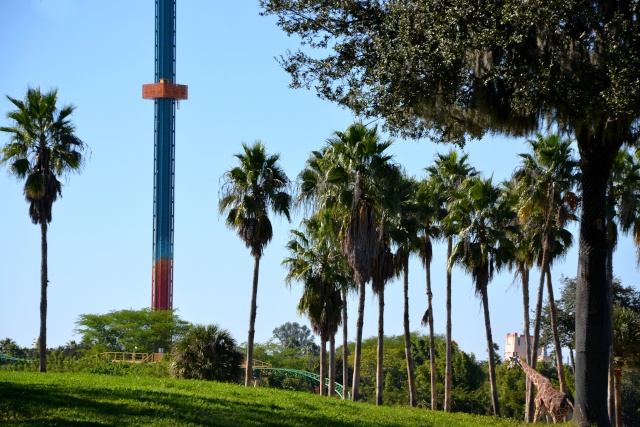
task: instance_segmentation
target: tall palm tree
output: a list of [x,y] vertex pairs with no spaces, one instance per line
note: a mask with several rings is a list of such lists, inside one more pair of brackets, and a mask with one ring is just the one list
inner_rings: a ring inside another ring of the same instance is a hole
[[365,298],[365,284],[369,281],[379,245],[382,209],[384,209],[388,192],[387,182],[400,173],[392,161],[392,156],[384,152],[391,145],[391,141],[382,142],[377,132],[377,126],[369,129],[359,122],[348,127],[345,132],[335,132],[321,151],[313,152],[304,170],[300,173],[301,187],[301,198],[311,202],[312,208],[317,209],[321,206],[334,208],[341,213],[342,224],[340,229],[341,247],[353,272],[355,282],[358,288],[358,318],[356,324],[356,343],[355,348],[352,399],[357,400],[359,396],[362,333]]
[[543,287],[546,280],[550,311],[550,317],[556,351],[556,360],[561,391],[566,393],[567,389],[562,360],[561,346],[557,328],[554,299],[550,268],[554,258],[563,255],[572,243],[572,237],[566,228],[568,222],[577,220],[576,214],[579,204],[578,196],[573,192],[578,180],[576,172],[578,165],[572,154],[571,140],[562,140],[558,135],[538,135],[536,139],[527,141],[531,146],[531,153],[520,154],[522,165],[514,174],[520,189],[521,199],[518,213],[522,223],[527,224],[524,230],[535,235],[536,245],[539,249],[537,262],[540,268],[540,277],[537,302],[533,344],[530,349],[532,368],[536,366]]
[[495,364],[488,297],[488,285],[493,277],[494,270],[499,270],[506,265],[513,255],[514,247],[509,235],[517,229],[515,213],[506,206],[506,201],[500,189],[492,184],[492,180],[474,176],[465,181],[450,211],[451,220],[459,225],[458,241],[453,249],[449,264],[458,264],[470,274],[475,285],[476,293],[481,297],[485,320],[490,382],[492,395],[492,406],[494,415],[500,415],[495,374]]
[[380,247],[371,273],[372,279],[372,291],[377,295],[379,304],[378,309],[378,332],[377,351],[376,374],[376,405],[383,406],[384,374],[383,364],[384,358],[384,321],[385,291],[386,283],[393,277],[394,273],[393,256],[389,244],[388,232],[384,229],[383,236],[380,241]]
[[220,191],[219,212],[226,215],[226,223],[229,228],[234,229],[250,251],[254,259],[254,266],[249,328],[247,344],[245,387],[249,385],[252,377],[253,347],[257,306],[256,302],[260,259],[267,244],[271,241],[273,234],[271,222],[268,215],[270,210],[277,215],[283,215],[290,221],[291,196],[289,190],[289,179],[279,165],[279,154],[268,155],[263,143],[257,141],[251,146],[242,143],[243,153],[234,154],[240,164],[225,172],[222,178],[223,182]]
[[436,192],[433,179],[419,181],[416,194],[416,202],[418,206],[419,218],[420,241],[418,253],[426,274],[426,283],[427,309],[422,320],[422,325],[429,328],[430,381],[431,401],[431,410],[437,410],[437,382],[435,352],[435,343],[433,313],[432,299],[433,299],[430,270],[433,254],[433,250],[432,245],[433,241],[439,239],[441,235],[441,229],[437,223],[437,213],[440,208],[445,202],[444,197]]
[[[442,230],[447,239],[447,260],[451,258],[454,237],[458,230],[456,224],[442,220],[446,217],[451,204],[455,199],[454,195],[466,178],[477,174],[474,168],[467,163],[468,155],[460,155],[456,150],[451,150],[447,155],[437,154],[433,165],[425,169],[434,182],[434,191],[444,196],[444,203],[438,206],[439,207],[437,216],[442,223]],[[446,284],[446,351],[445,374],[445,390],[444,411],[449,412],[451,409],[453,372],[452,367],[452,333],[451,310],[451,292],[452,278],[451,269],[447,261]]]
[[[535,241],[533,233],[527,233],[524,227],[527,225],[519,221],[520,227],[518,232],[513,234],[511,237],[515,247],[514,256],[509,263],[509,270],[515,270],[514,283],[520,280],[523,299],[523,322],[524,338],[526,353],[525,355],[526,363],[532,367],[530,347],[531,349],[530,320],[529,283],[530,271],[534,262],[534,249]],[[513,176],[512,179],[503,183],[503,189],[509,202],[509,207],[517,212],[518,207],[521,197],[520,189],[516,180]],[[532,422],[534,414],[534,388],[530,378],[526,378],[526,395],[525,418],[525,422]]]
[[636,368],[640,367],[640,312],[634,310],[629,308],[617,307],[614,310],[613,323],[613,343],[615,406],[615,426],[623,426],[622,413],[622,405],[621,384],[623,368]]
[[[611,296],[613,292],[613,255],[618,242],[618,228],[625,234],[631,233],[636,244],[640,241],[640,164],[628,150],[622,149],[617,155],[611,168],[611,173],[608,181],[606,197],[607,204],[606,231],[608,243],[607,252],[607,280]],[[615,371],[612,342],[610,353],[609,392],[609,413],[611,421],[616,419],[615,388]],[[613,300],[612,296],[609,300],[611,319],[611,334],[614,334],[613,326],[614,314]]]
[[[312,152],[303,169],[298,176],[298,194],[296,200],[296,205],[301,205],[313,212],[329,208],[333,210],[336,218],[343,218],[347,213],[339,202],[341,193],[339,186],[328,183],[327,173],[332,167],[330,159],[325,159],[329,146],[327,145],[320,149]],[[351,279],[341,286],[342,302],[342,317],[343,341],[342,348],[343,370],[343,399],[347,399],[349,395],[348,342],[348,326],[347,297],[350,292],[355,290],[357,286],[353,279],[353,273]]]
[[319,212],[310,219],[303,220],[300,230],[291,230],[291,239],[287,245],[290,255],[281,263],[289,269],[285,281],[289,286],[293,280],[303,282],[304,290],[298,305],[298,311],[308,316],[313,329],[321,338],[320,374],[321,378],[320,393],[325,395],[326,361],[326,342],[330,341],[329,394],[333,395],[335,391],[335,335],[342,320],[341,316],[342,306],[341,289],[347,280],[346,276],[348,272],[344,255],[340,252],[337,236],[337,224],[329,210]]
[[68,104],[59,109],[57,105],[57,89],[43,94],[39,88],[28,88],[24,101],[6,96],[17,109],[7,113],[6,117],[14,123],[8,127],[1,127],[0,131],[8,133],[11,140],[2,148],[0,162],[8,165],[9,173],[20,179],[25,179],[23,192],[29,205],[29,216],[34,224],[39,224],[41,229],[41,290],[39,352],[40,372],[46,372],[47,326],[48,247],[47,236],[48,225],[52,219],[52,205],[62,193],[62,183],[58,180],[62,175],[81,171],[87,146],[82,140],[75,135],[75,127],[71,120],[71,115],[76,107]]
[[392,220],[391,239],[397,248],[394,261],[396,270],[396,276],[403,278],[403,329],[405,349],[405,357],[409,390],[409,405],[414,408],[417,404],[417,391],[413,361],[411,337],[410,332],[408,287],[409,283],[409,258],[411,254],[417,252],[420,245],[418,233],[420,227],[419,210],[416,197],[417,185],[416,180],[403,177],[401,182],[397,185],[393,194],[397,201],[398,208]]

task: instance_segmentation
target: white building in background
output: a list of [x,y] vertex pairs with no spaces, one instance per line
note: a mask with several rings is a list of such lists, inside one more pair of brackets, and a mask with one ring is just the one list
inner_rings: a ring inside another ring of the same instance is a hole
[[[513,334],[507,332],[504,359],[505,361],[516,354],[523,359],[526,357],[525,336],[524,334],[513,333]],[[550,361],[551,359],[547,352],[545,347],[540,347],[537,352],[538,356],[538,361]],[[533,342],[533,338],[534,337],[530,336],[530,341]]]

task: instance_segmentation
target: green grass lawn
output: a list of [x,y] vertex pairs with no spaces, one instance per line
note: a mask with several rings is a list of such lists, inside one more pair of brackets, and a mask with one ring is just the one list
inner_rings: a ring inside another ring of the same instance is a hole
[[100,375],[96,374],[12,372],[0,371],[0,425],[121,426],[315,426],[403,427],[408,426],[514,426],[525,425],[512,420],[463,414],[448,414],[428,410],[397,407],[377,407],[368,404],[356,403],[304,393],[262,388],[247,388],[236,385],[190,380],[157,379],[145,377]]

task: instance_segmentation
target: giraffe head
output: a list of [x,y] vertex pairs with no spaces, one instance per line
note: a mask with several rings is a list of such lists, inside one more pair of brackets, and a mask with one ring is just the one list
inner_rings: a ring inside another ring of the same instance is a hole
[[520,364],[520,360],[516,352],[514,355],[508,359],[510,359],[510,362],[507,368],[507,369],[511,369],[518,366],[522,366]]

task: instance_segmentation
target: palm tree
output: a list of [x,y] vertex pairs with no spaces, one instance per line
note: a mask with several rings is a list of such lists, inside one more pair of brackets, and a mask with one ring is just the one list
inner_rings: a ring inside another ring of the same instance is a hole
[[[339,202],[341,193],[339,187],[328,182],[327,173],[331,168],[330,159],[325,159],[328,149],[328,145],[317,151],[312,151],[303,170],[298,176],[298,185],[299,193],[295,204],[305,206],[312,211],[317,211],[328,208],[334,209],[336,218],[341,218],[346,215]],[[348,326],[347,297],[349,293],[357,288],[357,284],[353,281],[353,272],[351,278],[341,287],[342,301],[342,311],[343,343],[342,348],[343,370],[343,399],[347,399],[349,395],[348,344]]]
[[[447,260],[449,260],[452,252],[454,236],[457,232],[456,224],[444,221],[451,204],[455,200],[454,194],[466,178],[477,174],[474,168],[467,163],[468,155],[460,155],[456,150],[451,150],[447,155],[437,154],[434,165],[426,168],[427,174],[434,180],[435,192],[444,196],[444,203],[438,206],[437,216],[442,223],[442,230],[447,239]],[[446,284],[446,344],[445,389],[444,411],[449,412],[451,409],[453,372],[452,367],[452,334],[451,311],[451,286],[452,280],[451,269],[447,261]]]
[[281,263],[289,268],[285,281],[289,286],[293,280],[303,282],[304,290],[298,305],[298,311],[302,314],[307,314],[313,329],[321,338],[320,375],[320,394],[325,395],[326,361],[326,342],[330,341],[329,395],[335,394],[335,335],[342,320],[341,315],[342,308],[341,287],[346,281],[346,260],[340,251],[337,239],[337,225],[330,211],[319,211],[312,219],[303,220],[300,230],[291,230],[291,239],[287,245],[290,255]]
[[509,235],[517,229],[515,214],[506,205],[506,200],[499,188],[493,185],[491,178],[487,180],[474,176],[466,180],[458,193],[458,197],[451,207],[450,220],[459,225],[458,241],[453,249],[449,262],[450,266],[457,263],[470,274],[475,285],[476,293],[481,297],[485,320],[490,382],[492,395],[492,404],[494,415],[500,415],[495,374],[495,362],[490,321],[490,314],[487,289],[495,270],[499,270],[507,264],[513,253],[514,248]]
[[222,177],[223,183],[220,190],[219,212],[227,214],[226,223],[229,228],[234,229],[250,251],[254,259],[254,268],[247,349],[245,386],[249,385],[252,377],[253,345],[254,340],[259,266],[264,249],[273,237],[272,227],[268,214],[270,210],[277,215],[283,215],[290,221],[291,196],[288,190],[289,180],[279,165],[279,154],[267,155],[265,147],[259,140],[251,146],[242,143],[244,153],[234,154],[240,164],[227,171]]
[[348,127],[345,132],[335,132],[321,152],[313,152],[305,168],[300,175],[301,198],[311,204],[314,209],[321,207],[331,207],[342,220],[340,232],[341,248],[352,270],[359,293],[358,302],[358,318],[356,324],[356,337],[352,399],[357,400],[359,396],[362,333],[365,297],[365,284],[369,281],[379,246],[381,217],[386,202],[385,197],[389,194],[386,182],[399,174],[398,168],[392,163],[392,157],[384,152],[391,145],[391,141],[381,142],[376,126],[369,130],[360,122]]
[[385,287],[388,280],[392,278],[394,274],[393,255],[390,248],[389,243],[388,231],[383,230],[383,237],[381,238],[380,245],[371,275],[372,277],[372,289],[378,298],[379,305],[377,353],[376,372],[376,405],[380,406],[383,405],[384,376],[383,362],[384,358],[384,323]]
[[436,193],[433,179],[425,180],[419,182],[416,195],[416,199],[419,209],[419,215],[420,243],[418,252],[421,261],[426,273],[426,282],[427,308],[421,324],[429,327],[430,382],[431,400],[431,410],[437,410],[437,380],[436,369],[434,328],[432,298],[433,299],[431,280],[431,275],[430,271],[433,254],[432,242],[441,236],[441,230],[437,223],[437,210],[445,204],[442,195]]
[[393,193],[399,207],[392,219],[391,238],[397,248],[394,261],[396,270],[396,276],[403,278],[403,327],[405,350],[405,356],[409,389],[409,405],[414,408],[417,404],[417,392],[412,352],[409,317],[409,300],[408,296],[409,274],[409,258],[411,254],[417,251],[420,246],[420,240],[418,236],[418,231],[420,227],[418,206],[416,198],[417,186],[415,180],[404,177]]
[[[611,295],[613,291],[613,254],[616,248],[618,240],[618,227],[625,234],[632,233],[635,243],[640,242],[640,165],[628,150],[623,149],[618,154],[612,166],[607,188],[606,198],[607,202],[606,231],[608,243],[607,252],[607,279]],[[612,344],[610,359],[609,386],[609,412],[611,421],[616,418],[615,391],[615,370],[613,354],[613,342]],[[613,298],[610,298],[611,331],[614,335],[613,324],[614,309],[613,304]]]
[[635,368],[640,367],[640,313],[629,308],[615,307],[613,319],[613,345],[615,404],[615,426],[623,426],[622,415],[622,407],[621,384],[623,368]]
[[[520,228],[517,233],[514,233],[511,237],[515,247],[514,256],[509,263],[509,270],[515,269],[515,273],[513,283],[520,279],[523,299],[523,321],[524,339],[526,351],[525,358],[526,363],[532,366],[531,355],[530,349],[532,344],[530,338],[530,322],[529,283],[530,271],[534,262],[534,245],[535,239],[534,233],[527,233],[523,226],[527,225],[520,222]],[[509,201],[510,208],[517,211],[521,196],[520,189],[516,180],[513,176],[512,179],[503,183],[505,194]],[[526,382],[526,395],[525,418],[525,422],[532,422],[534,414],[534,388],[530,379],[527,375]]]
[[24,101],[6,96],[17,109],[7,113],[7,118],[13,121],[13,125],[9,127],[0,127],[0,131],[8,133],[11,140],[2,148],[0,162],[8,165],[9,173],[24,181],[24,194],[29,206],[29,216],[34,224],[39,224],[41,229],[41,288],[39,348],[40,372],[46,372],[47,328],[47,290],[48,282],[47,235],[48,225],[52,219],[52,205],[61,194],[62,185],[58,178],[71,172],[79,172],[83,165],[86,144],[75,135],[75,127],[70,117],[76,107],[67,104],[58,110],[57,103],[57,89],[43,94],[39,88],[28,88]]
[[188,379],[210,380],[222,382],[237,382],[241,375],[241,365],[243,356],[237,345],[235,340],[228,330],[222,328],[218,325],[194,325],[188,328],[172,346],[170,372],[173,377]]
[[578,162],[572,157],[571,141],[562,139],[557,135],[544,136],[539,134],[537,139],[528,141],[532,149],[532,153],[520,154],[522,165],[514,174],[517,181],[521,198],[518,213],[521,223],[526,224],[525,230],[535,236],[536,245],[539,249],[537,262],[540,268],[540,275],[533,344],[530,349],[532,368],[536,366],[539,335],[543,287],[546,279],[551,321],[556,352],[556,360],[561,391],[567,392],[562,359],[560,340],[558,335],[550,267],[555,257],[563,255],[572,243],[572,237],[565,227],[570,220],[577,220],[578,198],[573,191],[577,182],[576,168]]

